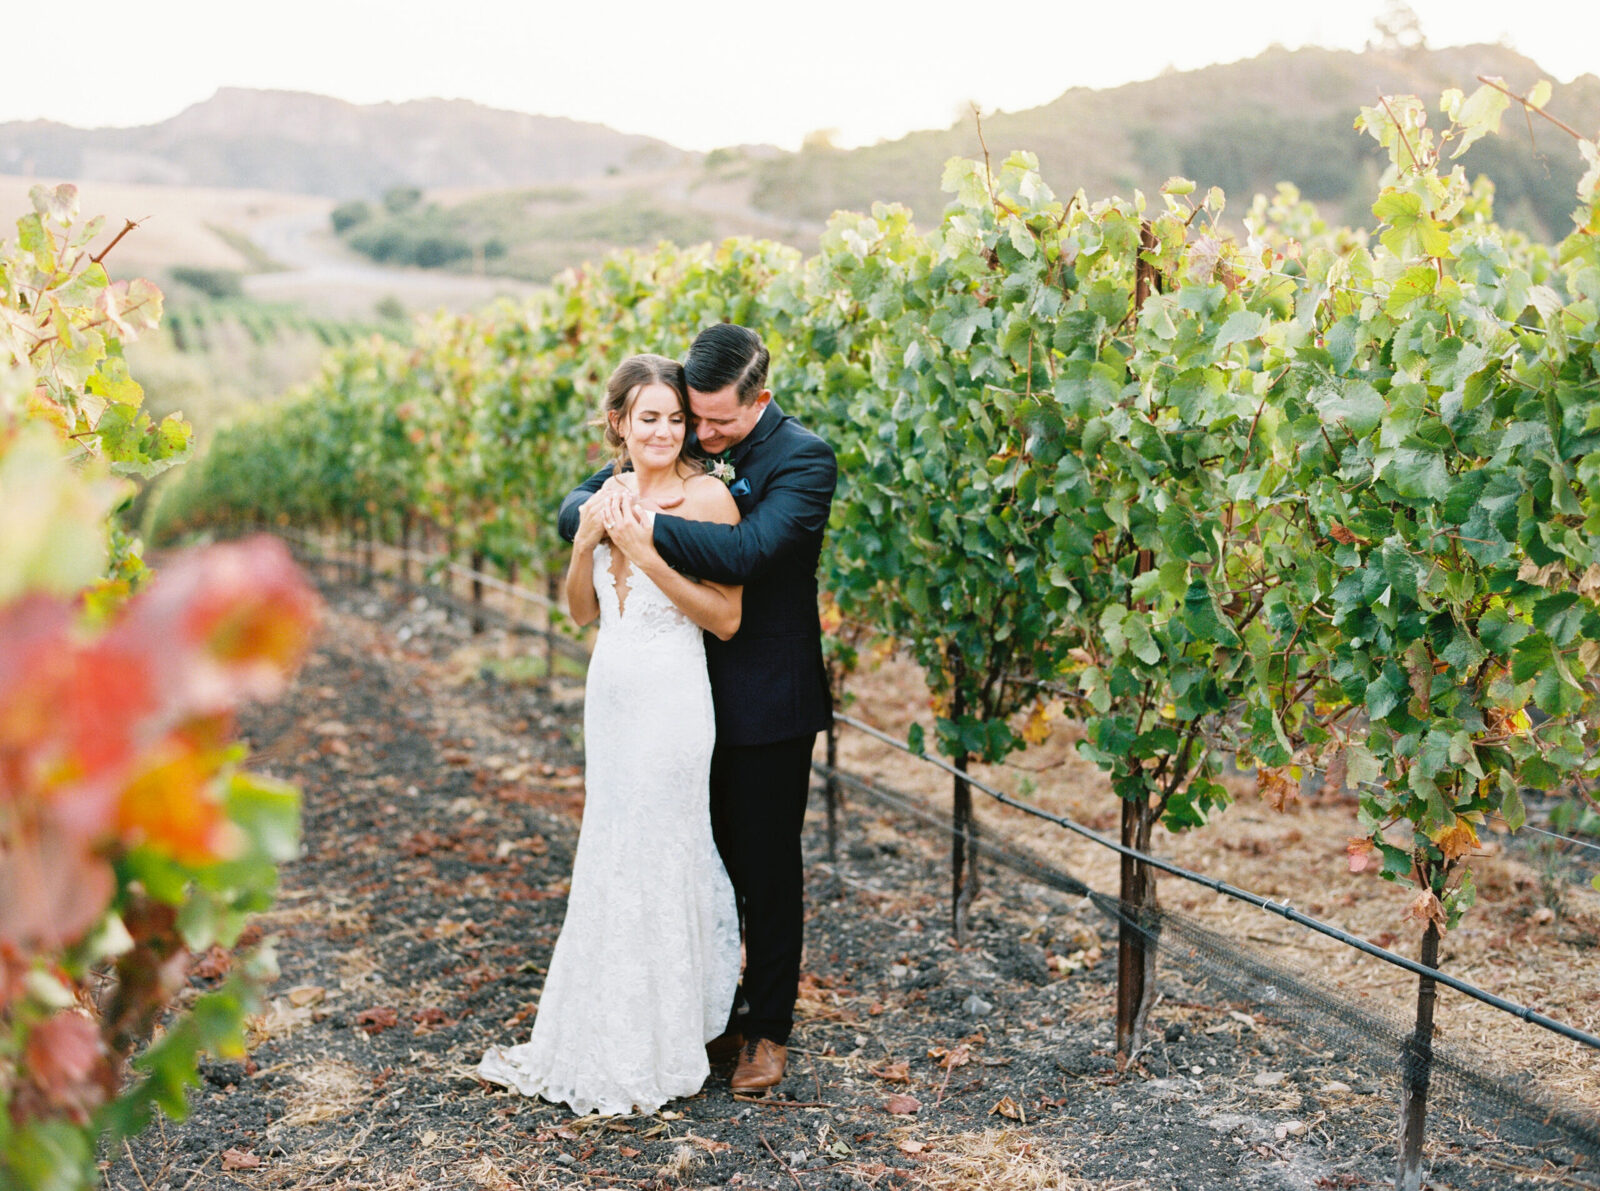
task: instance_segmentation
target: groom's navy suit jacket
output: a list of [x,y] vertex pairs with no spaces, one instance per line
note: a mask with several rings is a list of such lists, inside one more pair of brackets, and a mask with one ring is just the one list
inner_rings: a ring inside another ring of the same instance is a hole
[[[715,708],[718,745],[759,745],[811,735],[826,728],[831,718],[831,700],[821,654],[816,569],[838,474],[833,449],[771,402],[751,432],[730,451],[735,474],[730,486],[743,520],[732,526],[656,514],[653,541],[659,553],[675,570],[704,580],[743,585],[741,629],[729,642],[706,634],[706,651]],[[609,464],[573,491],[562,503],[558,529],[567,541],[575,539],[581,505],[612,473]]]

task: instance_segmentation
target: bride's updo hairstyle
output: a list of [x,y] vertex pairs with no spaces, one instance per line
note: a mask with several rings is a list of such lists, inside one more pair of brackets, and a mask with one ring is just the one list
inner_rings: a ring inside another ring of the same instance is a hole
[[628,419],[637,396],[644,386],[657,383],[667,385],[676,393],[679,407],[685,419],[685,445],[688,441],[687,427],[693,424],[684,369],[679,362],[663,356],[645,353],[632,356],[624,360],[609,377],[600,412],[605,442],[612,451],[618,471],[629,463],[624,439],[617,427]]

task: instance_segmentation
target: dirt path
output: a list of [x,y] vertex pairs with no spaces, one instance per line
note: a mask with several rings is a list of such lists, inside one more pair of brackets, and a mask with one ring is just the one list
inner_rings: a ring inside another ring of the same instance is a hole
[[[867,806],[849,807],[837,866],[827,864],[819,797],[808,821],[808,946],[789,1078],[771,1098],[734,1100],[719,1070],[701,1094],[649,1117],[574,1119],[568,1111],[487,1087],[470,1073],[484,1047],[525,1038],[560,919],[582,800],[577,688],[552,704],[538,690],[494,678],[530,646],[502,636],[474,645],[442,610],[334,588],[324,639],[291,694],[246,725],[262,768],[302,784],[306,796],[304,857],[285,869],[283,896],[261,926],[276,938],[282,973],[248,1061],[206,1065],[190,1120],[150,1130],[108,1168],[117,1191],[322,1188],[725,1187],[841,1191],[874,1188],[1310,1189],[1388,1185],[1392,1095],[1345,1054],[1312,1048],[1244,1006],[1218,1005],[1164,973],[1151,1046],[1128,1076],[1117,1078],[1110,1053],[1115,946],[1093,909],[1004,872],[991,873],[965,948],[945,937],[946,861],[941,843]],[[1435,1148],[1435,1186],[1480,1186],[1470,1129]],[[1494,1145],[1498,1160],[1532,1177],[1538,1158]],[[216,955],[196,966],[195,989],[215,981],[227,960]]]

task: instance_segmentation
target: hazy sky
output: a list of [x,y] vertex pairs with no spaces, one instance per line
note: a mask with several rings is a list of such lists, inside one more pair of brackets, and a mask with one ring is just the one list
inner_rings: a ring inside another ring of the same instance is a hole
[[[1036,107],[1073,86],[1103,87],[1254,55],[1273,43],[1361,48],[1384,1],[1223,0],[1205,6],[1188,0],[1042,0],[1008,4],[966,0],[794,0],[786,4],[724,0],[281,0],[237,4],[222,0],[80,0],[67,7],[16,0],[3,22],[9,49],[0,79],[0,120],[48,118],[83,126],[148,124],[166,118],[224,86],[300,89],[365,103],[436,96],[469,98],[495,107],[595,121],[699,149],[762,140],[793,149],[809,130],[836,128],[841,145],[869,143],[920,128],[947,127],[976,99],[985,110]],[[1600,7],[1591,0],[1412,0],[1430,45],[1503,40],[1537,61],[1559,81],[1600,69]]]

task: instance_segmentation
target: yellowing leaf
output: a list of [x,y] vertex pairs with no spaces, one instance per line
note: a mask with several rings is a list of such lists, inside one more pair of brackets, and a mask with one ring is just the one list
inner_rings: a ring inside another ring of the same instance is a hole
[[837,632],[843,622],[843,614],[836,601],[825,597],[819,616],[822,631],[826,634],[832,634]]
[[1257,770],[1257,789],[1262,798],[1278,811],[1283,811],[1289,802],[1298,798],[1299,786],[1295,780],[1292,766],[1271,768],[1264,767]]
[[1430,838],[1440,849],[1447,861],[1452,861],[1476,848],[1479,843],[1478,837],[1471,824],[1459,818],[1454,824],[1430,833]]
[[1044,743],[1051,736],[1051,723],[1060,713],[1062,706],[1057,700],[1041,700],[1036,703],[1021,732],[1023,738],[1029,745],[1038,745]]

